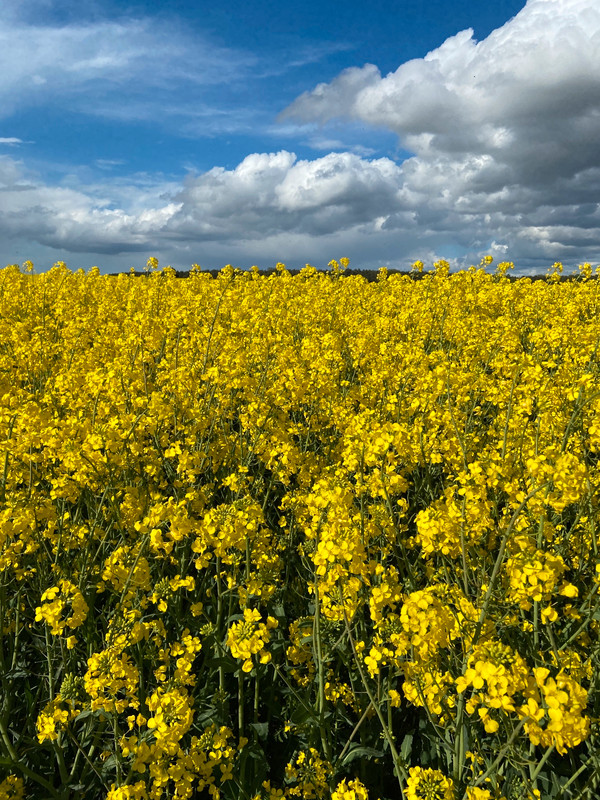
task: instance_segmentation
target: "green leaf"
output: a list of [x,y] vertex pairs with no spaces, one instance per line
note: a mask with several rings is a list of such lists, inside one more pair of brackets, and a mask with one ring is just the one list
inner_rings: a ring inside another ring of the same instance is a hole
[[265,741],[267,738],[269,725],[266,721],[262,723],[252,723],[248,726],[255,731],[258,737],[261,741]]
[[406,734],[403,739],[400,750],[400,754],[404,761],[408,761],[409,756],[412,750],[413,736],[412,734]]
[[291,712],[291,722],[297,725],[303,724],[309,721],[313,721],[318,719],[316,712],[302,704],[298,704]]
[[366,758],[367,760],[381,757],[384,755],[383,751],[357,744],[351,746],[341,762],[341,766],[343,766],[358,758]]
[[105,779],[110,776],[116,772],[117,760],[114,754],[109,756],[103,764],[102,763],[101,772],[102,778]]
[[6,680],[11,680],[19,678],[27,677],[30,675],[30,671],[18,667],[13,670],[6,672],[4,676]]

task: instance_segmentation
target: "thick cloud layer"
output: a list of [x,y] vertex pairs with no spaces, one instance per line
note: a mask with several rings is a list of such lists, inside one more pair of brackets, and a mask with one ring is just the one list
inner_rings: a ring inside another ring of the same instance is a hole
[[282,119],[323,123],[342,116],[393,130],[414,157],[403,165],[401,196],[418,211],[422,204],[454,221],[463,231],[467,223],[506,239],[513,247],[530,252],[527,242],[560,256],[575,255],[576,248],[598,242],[600,180],[600,5],[596,0],[529,0],[524,10],[481,42],[474,42],[472,29],[460,32],[423,58],[409,61],[384,78],[373,65],[347,70],[332,81],[302,95],[282,115]]
[[334,232],[341,233],[356,226],[368,225],[396,204],[396,194],[400,179],[400,168],[389,159],[365,160],[351,153],[332,153],[313,161],[297,161],[295,155],[286,151],[275,154],[254,154],[249,156],[233,170],[214,169],[202,176],[189,180],[185,187],[174,199],[182,204],[172,226],[180,235],[184,231],[201,239],[228,239],[235,236],[250,240],[285,232],[298,232],[316,236]]
[[[7,236],[26,235],[42,244],[75,252],[118,253],[164,246],[161,241],[201,243],[263,240],[284,233],[304,234],[310,237],[341,233],[356,228],[370,228],[395,205],[401,169],[389,159],[365,160],[351,153],[333,153],[314,161],[298,161],[293,153],[282,151],[275,154],[251,154],[231,171],[215,168],[200,176],[188,178],[184,185],[157,184],[153,187],[83,186],[75,188],[49,187],[26,175],[18,162],[7,158],[0,160],[0,234]],[[114,208],[116,198],[121,204]]]
[[445,156],[458,159],[474,155],[488,155],[504,169],[496,170],[492,183],[505,186],[512,179],[537,184],[541,179],[550,184],[556,179],[599,164],[600,152],[597,145],[600,122],[600,5],[594,0],[531,0],[515,18],[477,44],[470,29],[459,33],[421,59],[409,61],[383,79],[374,65],[346,70],[329,84],[322,84],[297,99],[281,116],[323,123],[337,117],[348,117],[396,131],[404,146],[423,159]]
[[[56,249],[58,258],[65,258],[68,253],[114,253],[145,250],[152,238],[159,236],[164,224],[177,208],[157,196],[163,192],[148,190],[141,186],[82,186],[75,188],[48,186],[26,171],[21,163],[5,157],[0,159],[0,238],[10,246],[23,241],[35,243]],[[114,199],[121,200],[122,206],[114,208]]]

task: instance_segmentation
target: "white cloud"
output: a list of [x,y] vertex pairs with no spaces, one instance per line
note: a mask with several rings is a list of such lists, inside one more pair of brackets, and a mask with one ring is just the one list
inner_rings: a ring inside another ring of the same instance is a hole
[[[163,201],[160,196],[173,187],[159,184],[149,187],[133,183],[124,187],[118,184],[99,186],[50,186],[40,181],[19,162],[6,158],[0,158],[0,236],[12,246],[17,242],[35,243],[66,253],[90,252],[106,254],[141,250],[156,237],[160,237],[167,223],[180,207],[176,203]],[[10,251],[4,257],[10,261]]]
[[419,156],[431,153],[489,153],[512,166],[516,144],[521,160],[544,145],[542,159],[556,142],[564,152],[567,133],[586,146],[587,155],[600,121],[600,5],[594,0],[529,0],[523,11],[481,42],[475,42],[472,29],[460,32],[421,59],[410,60],[384,78],[373,64],[344,71],[329,84],[321,84],[298,98],[282,115],[282,119],[326,122],[341,116],[388,128],[397,133],[406,147]]
[[99,169],[106,170],[111,170],[115,167],[121,166],[125,164],[125,160],[121,159],[105,159],[99,158],[94,161],[94,163]]
[[[398,165],[389,159],[365,159],[350,153],[334,153],[312,160],[298,160],[292,152],[252,153],[233,169],[214,168],[200,175],[188,175],[181,184],[144,174],[86,185],[74,178],[68,185],[50,186],[26,171],[20,162],[0,157],[0,239],[5,249],[0,258],[12,262],[14,244],[26,242],[67,261],[86,254],[90,263],[99,260],[106,269],[125,268],[124,256],[157,254],[164,261],[184,269],[195,261],[217,267],[229,262],[244,266],[257,264],[323,262],[346,253],[357,267],[406,266],[415,258],[452,257],[462,252],[476,264],[482,254],[490,252],[499,259],[509,258],[522,267],[546,267],[555,260],[596,260],[600,229],[600,215],[597,203],[588,202],[576,207],[558,208],[553,205],[534,207],[527,213],[515,212],[510,190],[493,194],[468,192],[469,183],[483,168],[481,155],[455,164],[424,165],[417,157]],[[527,189],[517,188],[521,207],[529,203]],[[444,181],[454,166],[453,181]]]
[[349,144],[338,139],[325,137],[316,134],[312,136],[304,143],[313,150],[324,151],[348,151],[360,156],[368,157],[374,155],[376,151],[372,148],[359,144]]
[[252,54],[216,44],[197,32],[191,32],[175,21],[129,17],[70,21],[64,24],[50,21],[37,22],[20,17],[14,10],[0,19],[0,116],[7,117],[19,109],[46,104],[51,101],[70,110],[119,118],[125,108],[127,118],[136,119],[135,111],[142,112],[141,119],[154,118],[159,124],[164,115],[157,114],[160,104],[167,100],[173,108],[184,109],[186,104],[175,104],[179,92],[185,92],[190,106],[208,90],[239,82],[257,63]]
[[337,235],[356,227],[367,228],[393,204],[399,180],[399,168],[387,158],[368,161],[349,153],[331,153],[314,161],[297,160],[293,153],[282,151],[249,155],[233,170],[215,168],[200,176],[188,176],[182,189],[173,195],[172,200],[181,206],[169,224],[169,234],[174,237],[199,242],[243,241],[250,242],[284,233],[297,233],[309,237]]
[[14,137],[0,137],[0,145],[7,145],[12,146],[21,144],[25,143],[20,138]]
[[289,72],[318,62],[350,47],[342,42],[307,42],[296,51],[293,58],[276,50],[254,54],[249,47],[225,45],[215,36],[178,18],[176,13],[152,9],[154,15],[135,16],[125,8],[111,15],[103,2],[59,0],[2,0],[3,6],[0,16],[0,119],[26,108],[46,106],[108,119],[114,122],[145,122],[193,138],[236,132],[256,133],[259,128],[267,129],[274,113],[264,81],[272,82]]
[[[201,175],[189,175],[181,185],[143,178],[128,185],[122,179],[98,185],[49,186],[27,172],[21,163],[7,158],[0,159],[0,237],[4,242],[29,241],[57,251],[66,260],[69,253],[104,254],[111,257],[123,253],[162,250],[171,261],[181,252],[190,252],[191,262],[199,258],[194,249],[230,261],[237,254],[246,263],[250,259],[314,258],[323,249],[335,253],[335,245],[372,236],[395,208],[397,221],[403,217],[395,196],[400,182],[400,168],[388,159],[366,160],[349,153],[332,153],[313,161],[299,160],[291,152],[248,155],[234,170],[215,168]],[[4,260],[13,260],[8,251]]]
[[[281,114],[281,121],[323,124],[344,118],[386,128],[397,134],[401,144],[415,156],[404,164],[400,197],[422,217],[433,216],[440,226],[454,219],[458,238],[464,238],[467,226],[489,232],[490,241],[502,236],[522,245],[524,241],[537,241],[542,250],[573,254],[578,240],[582,247],[592,244],[588,231],[597,231],[596,205],[600,194],[600,5],[596,0],[530,0],[519,14],[479,43],[473,39],[473,30],[462,31],[422,58],[408,61],[384,78],[373,64],[347,70],[330,82],[300,96]],[[527,225],[529,216],[563,218],[566,225]]]

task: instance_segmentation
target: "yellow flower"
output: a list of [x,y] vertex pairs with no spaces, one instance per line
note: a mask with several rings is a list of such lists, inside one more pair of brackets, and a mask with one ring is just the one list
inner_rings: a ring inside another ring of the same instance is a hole
[[139,781],[134,784],[123,786],[117,789],[113,784],[105,800],[146,800],[148,797],[144,781]]
[[[74,629],[80,626],[86,619],[89,609],[82,594],[74,584],[67,580],[61,580],[58,585],[44,591],[41,597],[42,605],[35,608],[35,621],[45,621],[50,627],[52,635],[61,635],[67,627]],[[70,636],[67,643],[71,642],[71,648],[75,638]]]
[[268,663],[272,657],[265,647],[270,638],[270,630],[278,626],[278,622],[272,617],[268,617],[267,624],[263,624],[260,612],[256,609],[245,608],[244,613],[244,619],[235,623],[229,629],[227,637],[227,645],[230,649],[233,656],[244,660],[242,668],[246,673],[253,669],[252,655],[259,654],[260,663]]
[[23,779],[14,775],[8,775],[0,784],[0,800],[24,800],[25,796],[25,789]]
[[337,785],[331,796],[331,800],[368,800],[368,793],[366,787],[362,784],[360,780],[356,779],[348,781],[345,779]]
[[40,743],[47,741],[56,741],[62,731],[66,730],[69,722],[79,714],[81,709],[76,707],[75,701],[57,695],[52,701],[45,706],[36,719],[37,737]]
[[433,769],[424,769],[418,766],[410,768],[409,773],[409,777],[406,786],[406,796],[407,800],[455,800],[454,787],[453,781],[445,776],[441,771]]

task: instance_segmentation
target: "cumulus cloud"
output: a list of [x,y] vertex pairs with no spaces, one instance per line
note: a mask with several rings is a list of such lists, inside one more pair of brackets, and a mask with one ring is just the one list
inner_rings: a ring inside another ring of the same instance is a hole
[[459,210],[467,222],[471,214],[492,232],[495,224],[517,243],[535,239],[543,249],[573,254],[576,242],[590,243],[589,230],[597,230],[597,203],[600,187],[600,7],[596,0],[530,0],[521,12],[481,42],[474,41],[472,29],[460,32],[421,59],[410,60],[383,78],[374,65],[348,69],[331,81],[301,95],[281,114],[281,121],[323,124],[342,117],[395,131],[403,147],[415,155],[404,164],[401,195],[418,209],[423,203],[452,219]]
[[338,235],[353,229],[371,230],[394,205],[399,179],[399,167],[389,159],[365,160],[351,153],[332,153],[314,161],[298,160],[292,152],[250,154],[233,170],[214,168],[200,176],[188,176],[182,185],[158,183],[154,186],[111,184],[101,186],[51,187],[27,174],[19,163],[9,159],[0,159],[0,232],[6,236],[27,236],[43,245],[72,252],[114,253],[146,250],[166,239],[172,242],[199,244],[222,242],[251,242],[283,234],[299,234],[310,237]]
[[[472,29],[460,32],[421,59],[410,60],[384,78],[373,64],[346,70],[329,84],[321,84],[298,98],[282,113],[281,118],[324,122],[342,116],[391,129],[399,135],[403,145],[418,155],[488,153],[503,163],[525,165],[533,154],[538,165],[553,161],[558,156],[570,156],[565,171],[579,163],[588,165],[600,121],[600,6],[593,0],[530,0],[520,13],[481,42],[474,41]],[[578,148],[566,146],[572,140],[585,148],[573,154]]]
[[131,182],[129,186],[112,185],[79,187],[51,186],[41,181],[19,162],[8,158],[0,158],[0,237],[10,244],[19,241],[34,242],[66,254],[83,252],[113,254],[143,250],[162,233],[169,220],[179,208],[178,204],[163,201],[166,185],[147,187]]
[[[182,269],[197,260],[216,267],[232,261],[242,267],[257,263],[324,261],[339,254],[350,254],[357,267],[406,266],[416,258],[450,257],[461,252],[474,263],[488,251],[501,260],[508,256],[523,268],[545,266],[558,258],[596,260],[600,228],[599,204],[586,200],[577,206],[535,205],[532,189],[511,186],[495,193],[474,189],[483,169],[492,167],[483,156],[471,156],[460,161],[432,163],[414,157],[400,165],[387,158],[367,159],[351,153],[334,153],[312,160],[297,159],[291,152],[249,154],[235,169],[214,168],[178,183],[146,175],[108,180],[100,184],[50,186],[27,172],[20,162],[0,157],[0,239],[5,246],[22,239],[55,251],[57,258],[67,258],[70,253],[108,256],[107,267],[118,255],[153,252]],[[584,181],[581,187],[583,198],[588,190]]]
[[394,204],[399,178],[399,167],[386,157],[369,161],[350,153],[332,153],[312,161],[296,159],[293,153],[281,151],[275,154],[253,154],[245,158],[234,170],[214,169],[203,175],[188,179],[185,188],[173,198],[183,204],[173,224],[180,234],[184,231],[191,237],[218,239],[238,238],[251,240],[284,232],[303,233],[313,237],[333,233],[340,234],[356,226],[368,226]]

